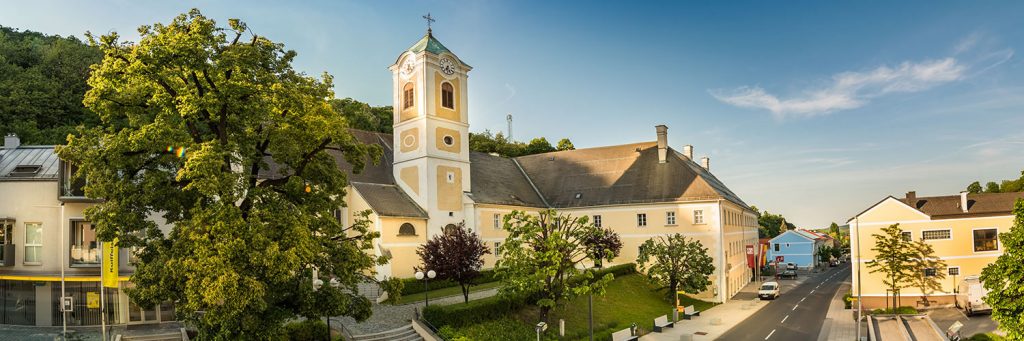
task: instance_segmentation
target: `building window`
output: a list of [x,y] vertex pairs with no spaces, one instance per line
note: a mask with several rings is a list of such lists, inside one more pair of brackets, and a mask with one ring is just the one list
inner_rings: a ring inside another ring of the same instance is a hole
[[694,210],[693,212],[693,216],[694,224],[703,224],[704,222],[703,211],[701,210]]
[[928,230],[922,231],[922,240],[946,240],[951,239],[951,230],[947,229],[941,230]]
[[42,260],[42,225],[39,223],[26,223],[25,226],[26,233],[25,238],[25,248],[24,263],[29,264],[40,264]]
[[403,109],[406,109],[412,107],[414,102],[414,97],[413,84],[408,83],[404,86],[403,97]]
[[[7,266],[15,265],[13,257],[14,251],[8,251],[8,248],[12,248],[16,246],[13,243],[13,232],[14,220],[0,219],[0,265]],[[10,253],[11,257],[7,258],[7,253]]]
[[780,245],[779,243],[775,243],[774,246],[774,250],[775,252],[779,252],[780,250]]
[[594,226],[597,227],[602,227],[602,219],[601,215],[594,215],[593,218]]
[[638,227],[646,227],[647,225],[647,217],[645,213],[641,213],[637,214],[637,223]]
[[949,267],[947,270],[948,275],[955,276],[960,274],[960,268],[958,267]]
[[670,212],[666,212],[666,224],[669,225],[676,225],[676,215],[674,211],[668,211]]
[[454,144],[454,139],[452,136],[448,135],[447,135],[443,137],[443,143],[447,146],[453,146]]
[[493,225],[494,229],[501,229],[502,225],[501,224],[501,214],[497,213],[494,213],[493,216]]
[[989,229],[978,229],[973,231],[974,243],[974,252],[993,251],[997,251],[998,249],[997,229],[993,228]]
[[87,221],[71,221],[71,246],[70,255],[71,260],[70,265],[96,266],[100,264],[100,259],[101,253],[93,226]]
[[936,269],[934,268],[925,268],[924,271],[926,277],[931,277],[936,276]]
[[494,251],[495,257],[501,257],[501,242],[494,242]]
[[414,236],[416,235],[415,228],[411,223],[406,222],[401,225],[399,229],[399,235],[402,236]]
[[446,83],[442,83],[442,106],[450,109],[454,109],[454,91],[453,87],[450,83],[444,82]]
[[907,231],[903,231],[902,233],[901,231],[901,235],[904,241],[912,241],[912,232]]
[[446,234],[453,233],[457,231],[459,227],[454,224],[448,224],[443,228],[443,232]]

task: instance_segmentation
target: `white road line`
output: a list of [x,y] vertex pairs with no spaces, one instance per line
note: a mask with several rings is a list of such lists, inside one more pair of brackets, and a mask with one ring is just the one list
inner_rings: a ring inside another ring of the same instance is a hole
[[795,309],[800,305],[799,304],[795,305],[792,309],[794,312],[795,310]]
[[768,335],[768,336],[765,337],[764,340],[768,340],[774,333],[777,330],[773,329]]
[[787,320],[785,319],[788,319],[789,315],[786,315],[782,321],[779,323],[783,323]]
[[798,302],[803,302],[806,298],[805,296],[804,298],[803,298]]
[[816,289],[812,289],[810,292],[810,293],[814,293]]

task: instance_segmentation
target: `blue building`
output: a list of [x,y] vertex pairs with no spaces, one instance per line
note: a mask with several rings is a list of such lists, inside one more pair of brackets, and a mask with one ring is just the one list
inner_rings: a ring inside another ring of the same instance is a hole
[[793,263],[802,268],[810,268],[816,265],[818,250],[821,246],[831,243],[830,239],[827,235],[812,231],[797,229],[793,230],[788,230],[772,239],[769,242],[768,260],[773,262],[781,259],[780,264]]

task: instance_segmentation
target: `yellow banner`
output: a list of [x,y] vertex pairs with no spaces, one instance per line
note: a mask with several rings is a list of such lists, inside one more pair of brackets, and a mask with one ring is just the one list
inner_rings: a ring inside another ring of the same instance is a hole
[[100,297],[98,292],[88,292],[86,293],[87,301],[87,308],[92,309],[96,309],[100,308]]
[[117,240],[116,238],[111,242],[103,242],[102,255],[102,286],[110,288],[118,288],[119,281],[118,280],[118,253]]

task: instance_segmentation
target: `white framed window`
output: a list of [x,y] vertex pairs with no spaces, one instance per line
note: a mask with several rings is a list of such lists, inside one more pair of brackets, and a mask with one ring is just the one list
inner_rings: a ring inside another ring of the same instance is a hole
[[704,224],[704,221],[703,210],[694,210],[693,213],[693,218],[694,224]]
[[922,230],[922,240],[951,240],[951,229],[938,229],[934,230]]
[[501,253],[500,249],[501,245],[501,242],[494,242],[494,253],[495,257],[501,257]]
[[908,231],[904,231],[900,233],[902,237],[905,241],[912,241],[912,232]]
[[35,265],[41,264],[42,258],[42,223],[26,223],[25,228],[26,232],[25,237],[25,247],[24,264]]
[[645,213],[638,213],[637,216],[637,226],[640,227],[646,227],[647,225],[647,217]]
[[956,266],[958,267],[948,267],[947,270],[947,274],[953,276],[961,275],[960,274],[960,267]]
[[672,211],[668,211],[667,213],[666,211],[666,224],[669,225],[676,225],[676,212]]
[[973,230],[974,253],[975,252],[999,251],[998,238],[998,232],[996,228],[980,228]]
[[600,215],[593,215],[593,222],[595,227],[602,227],[602,216]]
[[493,216],[493,225],[494,229],[501,229],[501,214],[498,213],[494,213]]

